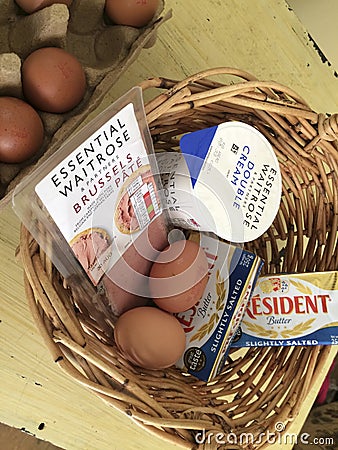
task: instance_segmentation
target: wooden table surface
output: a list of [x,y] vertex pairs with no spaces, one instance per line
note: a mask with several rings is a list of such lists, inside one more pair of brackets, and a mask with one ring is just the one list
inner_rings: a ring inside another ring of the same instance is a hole
[[[313,109],[323,112],[338,112],[338,79],[333,67],[323,62],[301,23],[283,0],[179,0],[167,0],[166,9],[173,9],[173,17],[160,28],[157,40],[153,47],[143,50],[137,61],[128,69],[104,100],[100,110],[134,85],[151,76],[162,76],[179,79],[204,69],[220,66],[229,66],[244,69],[263,79],[272,79],[293,88],[306,99]],[[0,365],[1,385],[0,422],[25,430],[68,450],[173,449],[172,444],[165,443],[144,431],[121,413],[106,406],[103,402],[67,376],[56,367],[42,341],[31,318],[25,298],[20,263],[14,258],[19,236],[19,222],[9,205],[0,213]],[[330,365],[336,354],[337,347],[331,347],[327,365],[318,373],[310,394],[302,406],[300,414],[293,424],[292,431],[298,433],[308,413]],[[276,448],[292,448],[278,444]]]

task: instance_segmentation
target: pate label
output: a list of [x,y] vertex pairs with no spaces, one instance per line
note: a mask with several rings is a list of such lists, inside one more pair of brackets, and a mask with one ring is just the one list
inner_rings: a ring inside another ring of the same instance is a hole
[[113,265],[150,221],[161,212],[158,196],[147,153],[136,117],[133,104],[129,103],[116,114],[108,120],[87,139],[83,142],[36,185],[35,191],[72,249],[75,255],[93,283],[97,284],[105,271]]

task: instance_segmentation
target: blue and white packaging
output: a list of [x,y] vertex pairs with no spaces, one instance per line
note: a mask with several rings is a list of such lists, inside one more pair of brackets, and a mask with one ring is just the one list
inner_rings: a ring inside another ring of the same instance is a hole
[[232,347],[298,346],[325,345],[338,345],[338,271],[333,271],[323,272],[262,276],[258,280],[240,326],[232,342]]
[[181,153],[160,153],[156,155],[170,217],[174,224],[189,229],[214,233],[227,241],[239,243],[252,241],[262,235],[271,225],[277,213],[281,197],[281,175],[278,161],[270,143],[256,128],[241,122],[227,122],[213,127],[186,134],[180,140]]
[[209,263],[209,279],[203,295],[195,305],[186,311],[175,314],[181,324],[186,335],[186,346],[182,357],[177,361],[176,366],[204,381],[210,381],[221,371],[230,348],[231,341],[237,330],[242,318],[262,265],[261,259],[252,253],[244,250],[240,247],[228,244],[203,233],[192,233],[190,238],[199,243],[206,253]]

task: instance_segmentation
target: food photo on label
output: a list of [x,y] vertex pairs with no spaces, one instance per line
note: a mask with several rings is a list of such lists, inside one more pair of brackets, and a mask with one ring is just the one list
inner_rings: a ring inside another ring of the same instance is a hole
[[185,347],[185,334],[180,324],[176,318],[170,314],[155,307],[145,306],[129,310],[120,316],[115,325],[114,332],[115,341],[122,354],[131,362],[136,365],[148,369],[163,369],[172,366],[181,356]]
[[15,0],[15,1],[26,13],[30,14],[40,10],[48,6],[50,6],[54,4],[64,4],[68,6],[72,3],[72,0]]
[[111,239],[109,234],[102,228],[89,228],[79,233],[71,240],[69,244],[76,257],[88,275],[92,282],[96,282],[91,276],[91,272],[93,268],[100,263],[101,258],[111,245]]
[[159,203],[155,193],[156,189],[155,181],[151,169],[150,165],[145,165],[137,169],[127,180],[121,188],[119,194],[116,204],[116,210],[114,218],[115,224],[121,233],[129,234],[138,231],[151,219],[157,215],[159,211]]
[[154,16],[159,6],[159,0],[106,0],[105,5],[105,11],[110,20],[117,25],[124,25],[139,28],[148,24]]
[[87,83],[85,73],[81,64],[76,57],[65,50],[55,47],[43,47],[29,54],[22,63],[22,82],[24,97],[31,105],[40,110],[51,113],[66,113],[78,105],[85,95]]
[[40,150],[43,143],[44,135],[44,129],[42,121],[39,115],[29,104],[22,100],[14,97],[0,97],[0,161],[6,163],[21,163],[27,160],[36,154]]

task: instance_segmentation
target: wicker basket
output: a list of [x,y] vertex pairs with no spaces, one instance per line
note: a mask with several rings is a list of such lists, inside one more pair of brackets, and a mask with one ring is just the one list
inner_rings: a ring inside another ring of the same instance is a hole
[[[290,423],[296,416],[316,376],[316,372],[324,364],[328,354],[328,347],[281,347],[233,349],[222,372],[212,383],[206,384],[173,368],[162,371],[142,370],[128,363],[118,351],[113,340],[109,312],[96,300],[95,307],[101,310],[102,320],[93,319],[91,293],[81,291],[81,286],[71,290],[27,231],[23,227],[20,248],[25,274],[26,291],[35,321],[57,364],[72,377],[107,402],[129,416],[145,429],[183,448],[266,448],[268,444],[264,436],[276,431],[276,423],[283,422],[287,433]],[[336,270],[338,266],[337,236],[338,216],[338,115],[327,116],[316,113],[291,89],[273,82],[259,81],[249,74],[232,68],[219,68],[194,75],[180,82],[159,78],[147,80],[141,85],[144,90],[154,87],[156,94],[146,107],[148,121],[156,149],[174,150],[178,148],[178,137],[184,133],[231,120],[239,120],[253,125],[269,139],[279,159],[283,180],[283,193],[279,212],[273,224],[265,234],[246,246],[266,260],[264,271],[270,273]],[[211,437],[223,432],[225,442],[228,434],[240,436],[244,432],[253,436],[251,442],[235,445],[225,444]],[[203,430],[205,443],[199,439]],[[223,82],[210,80],[215,76]]]

